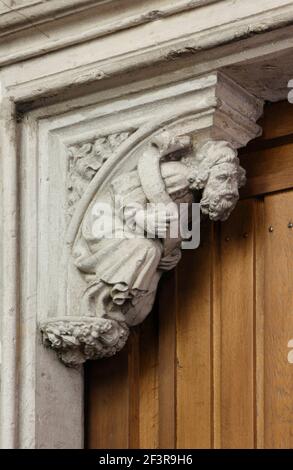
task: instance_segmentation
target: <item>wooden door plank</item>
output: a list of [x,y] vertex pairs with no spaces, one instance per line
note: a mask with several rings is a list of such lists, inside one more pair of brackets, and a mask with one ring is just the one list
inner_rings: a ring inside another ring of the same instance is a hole
[[212,414],[211,444],[212,448],[219,449],[221,448],[221,330],[222,332],[221,325],[221,223],[213,224],[211,243],[211,248],[212,264],[211,268],[212,286],[212,299],[211,330],[211,337],[212,347],[211,352],[212,382],[211,398]]
[[221,242],[221,276],[222,284],[221,307],[221,437],[223,448],[254,448],[254,296],[253,292],[254,286],[254,269],[253,256],[254,250],[253,201],[245,201],[240,203],[228,221],[223,224]]
[[129,401],[128,405],[129,411],[128,421],[129,425],[128,432],[129,436],[128,447],[131,449],[135,449],[139,447],[139,419],[140,415],[139,411],[140,379],[140,337],[138,328],[132,328],[130,334],[128,341],[128,393]]
[[86,417],[88,438],[87,439],[87,447],[93,449],[101,449],[105,448],[112,449],[120,448],[125,449],[129,447],[129,392],[128,369],[128,347],[125,347],[118,355],[110,358],[88,363],[86,376],[89,386],[86,400],[87,404],[87,412]]
[[293,143],[282,145],[277,147],[269,148],[249,153],[241,157],[241,165],[246,169],[247,175],[247,183],[241,191],[241,197],[245,198],[293,187]]
[[255,412],[254,416],[255,440],[255,447],[259,449],[264,449],[264,360],[264,326],[265,304],[265,240],[266,236],[265,223],[264,202],[263,198],[255,201],[254,206],[254,216],[255,252],[254,256],[255,272],[255,284],[254,288],[255,294]]
[[[293,366],[288,361],[288,342],[293,336],[293,229],[288,227],[288,222],[293,221],[293,191],[267,196],[265,200],[266,239],[265,252],[265,379],[265,448],[293,448]],[[268,230],[269,225],[273,227],[273,231]]]
[[276,103],[269,103],[266,105],[264,114],[262,119],[260,123],[263,129],[263,133],[261,137],[262,140],[268,140],[276,138],[283,137],[289,135],[293,133],[293,115],[292,111],[293,107],[292,104],[287,101],[283,101]]
[[139,398],[139,448],[144,449],[155,449],[159,447],[159,397],[158,384],[159,380],[158,361],[158,303],[156,303],[153,311],[140,327],[140,366],[139,387],[140,391]]
[[166,274],[162,277],[159,293],[159,448],[172,449],[176,447],[176,321],[177,299],[177,275],[175,270]]
[[211,223],[202,228],[202,241],[200,247],[196,250],[183,250],[183,258],[178,267],[178,283],[177,336],[177,448],[210,448],[212,444],[212,395],[211,334],[211,294],[211,269],[212,265],[211,252]]

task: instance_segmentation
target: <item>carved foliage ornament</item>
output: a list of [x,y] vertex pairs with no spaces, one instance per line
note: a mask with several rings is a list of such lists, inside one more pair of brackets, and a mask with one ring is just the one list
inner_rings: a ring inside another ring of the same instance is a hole
[[123,142],[131,135],[132,131],[125,131],[127,132],[116,133],[106,136],[102,136],[92,141],[85,142],[69,147],[68,152],[68,164],[69,166],[67,182],[68,194],[68,215],[70,218],[73,214],[77,203],[81,198],[90,181],[91,181],[102,166],[118,147]]
[[[112,356],[124,346],[128,338],[129,328],[142,322],[152,309],[159,280],[163,272],[174,268],[180,260],[182,239],[136,236],[129,224],[120,238],[106,238],[93,235],[92,206],[102,198],[98,192],[84,216],[77,236],[73,245],[71,254],[75,267],[83,277],[85,287],[80,303],[80,316],[53,318],[42,325],[44,343],[56,350],[62,361],[69,366],[75,366],[88,360]],[[239,197],[238,189],[245,183],[245,172],[240,166],[236,151],[226,141],[205,141],[192,148],[189,136],[177,137],[164,130],[161,134],[151,139],[142,150],[136,167],[132,170],[113,177],[102,199],[114,208],[115,198],[119,198],[122,209],[129,206],[133,208],[132,217],[137,203],[145,209],[148,203],[177,204],[181,202],[192,204],[194,192],[201,193],[200,205],[202,213],[208,215],[211,220],[226,220],[235,206]],[[84,158],[83,166],[85,179],[91,179],[105,159],[105,152],[98,152],[99,160],[96,155],[95,145],[80,147],[74,161]],[[126,211],[114,211],[114,219],[126,218]],[[72,167],[70,175],[71,181],[79,171]],[[107,144],[107,140],[97,142],[99,146]]]

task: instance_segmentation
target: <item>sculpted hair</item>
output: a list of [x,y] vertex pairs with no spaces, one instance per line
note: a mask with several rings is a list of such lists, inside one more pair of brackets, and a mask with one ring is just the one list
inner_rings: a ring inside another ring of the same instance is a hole
[[[231,147],[226,141],[206,141],[197,147],[195,158],[193,162],[190,180],[190,188],[194,190],[202,190],[201,209],[202,213],[207,214],[213,220],[226,220],[234,208],[239,198],[239,194],[238,189],[244,185],[246,180],[245,171],[240,165],[236,150]],[[216,180],[219,184],[214,184]],[[230,190],[233,186],[233,191]]]

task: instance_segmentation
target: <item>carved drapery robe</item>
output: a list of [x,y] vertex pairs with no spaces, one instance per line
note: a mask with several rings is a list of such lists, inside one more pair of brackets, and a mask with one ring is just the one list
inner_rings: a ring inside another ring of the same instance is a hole
[[[113,219],[112,227],[122,227],[118,238],[101,238],[93,236],[93,225],[98,221],[92,217],[92,212],[88,211],[73,250],[76,265],[80,271],[87,274],[89,286],[85,293],[81,306],[81,316],[93,316],[111,318],[120,321],[125,321],[130,327],[143,321],[151,309],[154,301],[157,285],[163,271],[169,270],[176,266],[181,256],[180,246],[181,238],[176,239],[172,246],[171,252],[165,253],[169,244],[169,239],[148,238],[139,232],[135,232],[125,218],[127,213],[133,208],[134,214],[138,207],[142,207],[146,212],[148,200],[143,190],[137,170],[119,176],[113,181],[104,201],[110,204],[113,209]],[[176,204],[183,202],[192,203],[192,193],[189,189],[188,170],[181,162],[163,162],[161,166],[162,177],[167,191]],[[115,207],[118,200],[121,204],[120,208]]]

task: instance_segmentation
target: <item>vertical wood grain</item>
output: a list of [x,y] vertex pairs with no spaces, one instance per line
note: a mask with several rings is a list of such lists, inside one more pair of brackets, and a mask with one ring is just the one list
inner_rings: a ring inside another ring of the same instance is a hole
[[[293,240],[293,229],[288,228],[288,222],[293,221],[293,191],[267,196],[265,200],[266,241],[265,250],[265,359],[265,448],[293,448],[293,366],[289,363],[287,358],[288,350],[287,345],[289,340],[293,338]],[[273,227],[273,231],[268,230],[269,225]]]
[[245,201],[240,203],[228,221],[223,224],[221,244],[221,277],[222,281],[221,310],[221,327],[222,331],[221,340],[222,345],[221,366],[221,439],[223,448],[254,448],[254,298],[253,294],[254,284],[254,273],[253,252],[254,248],[253,213],[253,201]]
[[140,327],[140,359],[139,396],[139,447],[143,449],[156,449],[159,445],[159,396],[158,385],[159,381],[158,364],[158,305],[157,301],[151,314]]
[[161,282],[159,293],[159,448],[171,449],[176,447],[176,321],[177,299],[177,274],[174,269],[172,272],[166,273]]
[[129,441],[128,448],[134,449],[139,447],[139,406],[140,384],[140,349],[139,345],[140,343],[139,328],[132,328],[128,342],[128,402],[129,414],[128,418],[129,426],[128,430],[129,436]]
[[211,448],[211,421],[212,417],[211,412],[211,341],[211,223],[202,228],[202,241],[200,247],[196,250],[184,250],[182,262],[178,267],[178,277],[177,342],[177,448]]
[[263,129],[263,133],[259,140],[267,140],[271,139],[278,138],[292,134],[293,130],[293,125],[292,104],[287,101],[283,101],[275,103],[267,103],[265,108],[265,112],[260,124]]
[[265,391],[264,382],[264,330],[265,308],[265,244],[266,230],[265,225],[264,202],[263,198],[255,201],[254,206],[254,227],[255,243],[254,256],[255,284],[254,289],[255,303],[254,307],[255,311],[255,375],[254,379],[255,383],[255,399],[254,422],[254,429],[255,447],[259,449],[264,448],[264,395]]
[[221,224],[213,224],[211,237],[211,254],[212,258],[211,271],[211,279],[212,283],[211,288],[211,295],[212,299],[211,308],[211,371],[212,375],[211,380],[211,408],[212,418],[211,441],[211,447],[217,449],[221,449],[221,362],[221,355],[222,351],[221,344],[221,264],[221,252],[220,248],[221,244]]
[[87,396],[87,429],[88,433],[87,444],[88,448],[96,449],[109,448],[107,449],[124,448],[129,448],[129,392],[128,369],[128,347],[126,347],[118,355],[108,359],[104,359],[97,362],[89,362],[87,366],[87,381],[89,385]]

